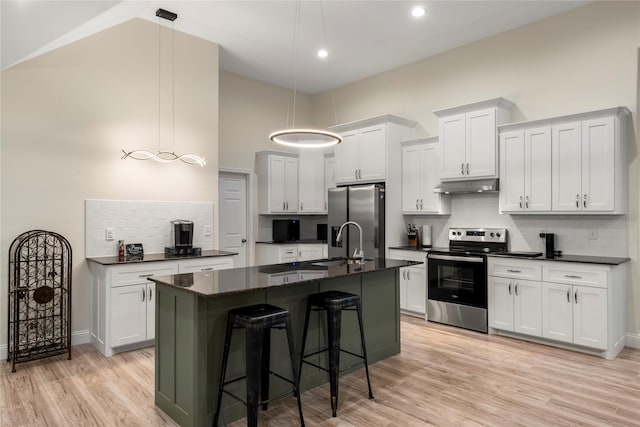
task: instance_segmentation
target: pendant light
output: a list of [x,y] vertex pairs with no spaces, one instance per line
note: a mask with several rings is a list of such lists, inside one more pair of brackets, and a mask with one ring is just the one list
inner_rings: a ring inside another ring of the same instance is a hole
[[[288,102],[287,112],[286,129],[275,131],[269,135],[270,140],[275,143],[287,146],[299,148],[319,148],[332,146],[342,142],[342,136],[327,130],[295,128],[295,111],[296,105],[297,83],[295,76],[295,59],[296,44],[298,37],[300,18],[300,12],[301,0],[298,0],[296,4],[296,11],[294,25],[294,30],[291,63],[291,72],[293,79],[293,98],[292,102]],[[320,5],[323,34],[323,41],[326,47],[326,34],[323,5],[320,1]],[[335,118],[337,123],[337,116],[335,106],[335,100],[332,93],[332,100]],[[291,110],[291,128],[289,128],[289,120]]]
[[175,79],[174,72],[175,68],[174,49],[175,45],[174,38],[174,29],[173,22],[177,19],[178,15],[174,13],[160,8],[155,12],[158,18],[158,150],[156,153],[146,150],[133,150],[128,152],[123,149],[123,154],[122,159],[131,158],[137,160],[147,160],[151,159],[163,163],[171,163],[179,160],[188,164],[198,165],[202,167],[206,165],[205,159],[197,155],[188,153],[179,155],[172,151],[164,151],[160,150],[160,89],[161,85],[160,78],[160,35],[161,29],[160,18],[168,20],[172,22],[172,50],[171,48],[172,75],[172,150],[175,143],[175,108],[174,104],[175,86]]

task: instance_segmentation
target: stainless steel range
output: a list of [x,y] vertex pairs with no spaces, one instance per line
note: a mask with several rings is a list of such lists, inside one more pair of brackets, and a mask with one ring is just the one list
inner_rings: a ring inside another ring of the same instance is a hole
[[427,320],[487,333],[487,253],[499,253],[507,251],[507,229],[471,228],[450,228],[449,233],[449,248],[433,249],[428,254],[428,285]]

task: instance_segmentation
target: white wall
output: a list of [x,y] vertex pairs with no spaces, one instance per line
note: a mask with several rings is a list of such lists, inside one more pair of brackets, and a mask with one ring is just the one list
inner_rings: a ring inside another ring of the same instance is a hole
[[[90,277],[85,259],[85,199],[176,200],[213,202],[217,200],[218,136],[218,45],[179,32],[175,32],[175,150],[181,152],[191,151],[206,157],[208,164],[203,168],[182,164],[161,164],[150,161],[121,160],[121,149],[145,148],[155,150],[158,146],[158,25],[138,19],[117,26],[8,69],[2,72],[1,180],[0,312],[5,313],[7,289],[6,256],[11,241],[22,232],[37,228],[58,232],[69,240],[73,249],[73,294],[72,331],[89,330]],[[172,148],[170,108],[163,108],[162,149]],[[7,342],[6,315],[0,317],[0,347]],[[171,105],[170,92],[162,91],[162,105]],[[218,227],[214,221],[214,236]]]

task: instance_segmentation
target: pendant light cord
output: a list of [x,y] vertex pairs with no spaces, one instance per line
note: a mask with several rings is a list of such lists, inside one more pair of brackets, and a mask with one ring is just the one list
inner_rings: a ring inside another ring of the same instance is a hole
[[[324,2],[320,1],[320,7],[321,17],[323,36],[323,40],[324,48],[327,49],[328,47],[326,30],[324,10],[323,3]],[[335,89],[331,89],[331,97],[335,123],[337,126],[338,122],[338,118],[335,100]],[[330,59],[327,63],[329,71],[329,77],[330,81],[333,81],[333,74]]]
[[293,93],[292,100],[290,96],[287,106],[286,128],[289,128],[289,118],[291,114],[291,128],[295,128],[295,112],[296,106],[297,84],[297,80],[295,70],[295,54],[299,29],[301,0],[297,0],[296,5],[292,49],[290,67],[293,80]]
[[172,115],[172,152],[176,153],[175,152],[175,56],[174,58],[175,52],[175,34],[174,21],[171,21],[172,29],[172,36],[171,34],[172,42],[171,54],[172,68],[172,76],[171,74],[172,82]]

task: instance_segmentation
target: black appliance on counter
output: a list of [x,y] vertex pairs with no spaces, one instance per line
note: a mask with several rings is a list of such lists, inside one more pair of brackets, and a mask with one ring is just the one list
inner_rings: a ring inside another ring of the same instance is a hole
[[273,242],[279,242],[277,243],[296,241],[300,240],[300,221],[295,219],[274,219],[272,223],[272,238]]
[[165,254],[169,256],[176,256],[201,255],[201,248],[193,248],[193,242],[194,222],[187,220],[173,220],[171,223],[171,242],[175,245],[172,247],[165,247]]
[[317,230],[316,239],[320,241],[327,241],[327,224],[317,224]]
[[484,229],[450,228],[449,233],[449,248],[434,249],[427,254],[428,279],[427,320],[460,327],[486,333],[488,329],[487,300],[487,258],[485,254],[507,252],[507,229]]

